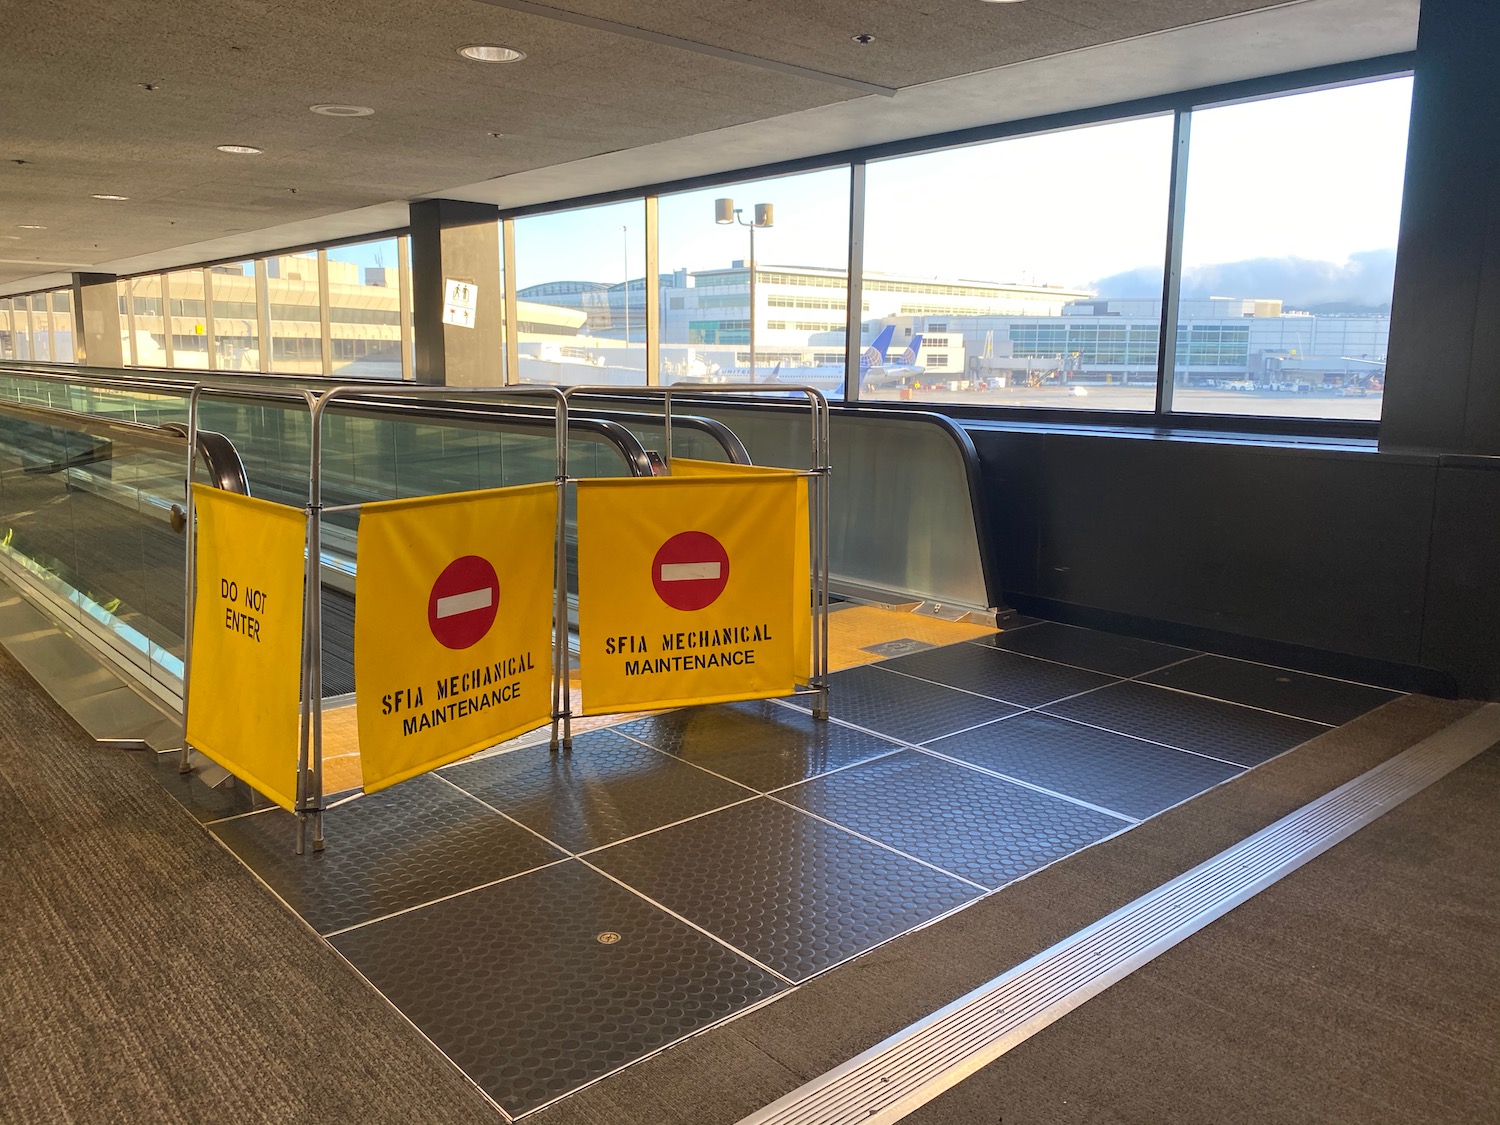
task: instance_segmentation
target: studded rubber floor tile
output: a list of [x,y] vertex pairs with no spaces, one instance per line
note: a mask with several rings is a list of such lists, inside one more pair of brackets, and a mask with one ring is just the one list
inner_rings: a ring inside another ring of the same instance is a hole
[[911,929],[979,895],[978,889],[865,841],[768,797],[759,799],[599,851],[589,859],[636,890],[792,980],[799,981]]
[[785,987],[777,979],[578,862],[569,861],[333,937],[333,945],[504,1109],[516,1116],[648,1053],[729,1016]]
[[778,796],[807,810],[989,888],[998,887],[1129,826],[1130,822],[1103,814],[916,751],[905,751],[788,789]]
[[751,791],[606,729],[575,736],[571,753],[553,753],[545,743],[445,769],[444,777],[571,852],[582,852],[750,797]]
[[1142,681],[1334,725],[1342,724],[1399,696],[1398,692],[1207,654],[1142,677]]
[[[830,715],[888,737],[919,743],[1015,713],[1019,709],[1012,705],[893,673],[878,666],[854,668],[830,676]],[[793,701],[797,707],[811,708],[800,697]]]
[[765,701],[682,709],[639,720],[614,729],[762,792],[799,782],[898,749],[896,744],[840,724],[812,719],[811,714]]
[[560,852],[436,777],[423,776],[325,812],[326,849],[297,856],[294,852],[295,818],[277,809],[210,825],[210,829],[320,933],[327,933],[562,859]]
[[887,661],[882,668],[999,699],[1023,707],[1036,707],[1107,684],[1114,677],[982,645],[961,643]]
[[1242,767],[1046,715],[1033,713],[1019,715],[927,744],[927,748],[1132,817],[1144,819],[1243,772]]
[[1327,726],[1134,682],[1123,682],[1060,703],[1049,709],[1052,713],[1134,736],[1215,757],[1244,766],[1256,766],[1328,730]]
[[1015,632],[1005,632],[973,643],[1068,664],[1115,676],[1135,676],[1195,655],[1195,651],[1149,641],[1049,622],[1043,622]]

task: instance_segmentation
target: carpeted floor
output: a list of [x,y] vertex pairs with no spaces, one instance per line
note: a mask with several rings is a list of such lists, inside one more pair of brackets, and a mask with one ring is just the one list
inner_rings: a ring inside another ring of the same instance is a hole
[[495,1123],[502,1117],[432,1047],[206,833],[124,752],[100,748],[49,700],[8,654],[0,651],[0,1020],[0,1121],[8,1123],[254,1123],[258,1122]]
[[1169,1125],[1317,1125],[1323,1123],[1401,1122],[1405,1125],[1473,1125],[1500,1120],[1500,755],[1499,747],[1464,765],[906,1119],[912,1125],[1002,1120],[1008,1125]]

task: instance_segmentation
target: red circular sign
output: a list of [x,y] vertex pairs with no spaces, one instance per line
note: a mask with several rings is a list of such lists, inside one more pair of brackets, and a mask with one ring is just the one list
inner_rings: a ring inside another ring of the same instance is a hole
[[713,604],[724,591],[729,574],[729,558],[723,545],[711,535],[697,531],[688,531],[672,536],[657,551],[652,564],[652,581],[657,594],[666,605],[678,610],[695,611]]
[[482,557],[470,555],[456,559],[445,568],[434,583],[428,600],[428,622],[433,636],[447,648],[459,650],[471,647],[485,636],[492,626],[498,610],[498,579],[492,564]]

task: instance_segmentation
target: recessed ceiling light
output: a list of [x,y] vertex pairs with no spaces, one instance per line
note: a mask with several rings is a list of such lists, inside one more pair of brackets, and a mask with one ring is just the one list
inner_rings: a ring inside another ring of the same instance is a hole
[[871,34],[863,33],[852,37],[853,41],[861,45],[867,45],[873,42],[875,37]]
[[505,63],[523,60],[526,56],[525,52],[509,47],[494,45],[469,45],[459,49],[460,56],[475,61],[491,63]]
[[32,224],[18,224],[19,229],[34,230],[43,230],[47,229],[45,226]]
[[361,117],[373,115],[374,109],[367,107],[351,105],[331,104],[320,104],[309,107],[312,113],[335,117]]
[[111,201],[126,201],[130,197],[112,194],[93,194],[92,198],[100,200]]
[[253,146],[233,144],[217,145],[216,147],[217,151],[231,154],[254,155],[261,154],[263,150]]
[[1022,1],[1020,0],[983,0],[983,2],[992,3],[1017,3]]

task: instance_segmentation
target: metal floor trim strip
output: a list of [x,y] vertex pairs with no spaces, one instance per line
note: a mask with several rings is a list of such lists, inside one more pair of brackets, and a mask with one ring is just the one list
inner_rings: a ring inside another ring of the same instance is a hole
[[888,1125],[902,1118],[1272,884],[1330,848],[1500,740],[1500,705],[1492,703],[1218,854],[740,1121],[739,1125]]

